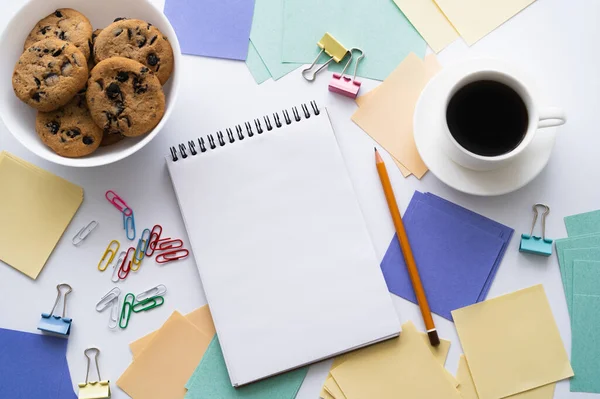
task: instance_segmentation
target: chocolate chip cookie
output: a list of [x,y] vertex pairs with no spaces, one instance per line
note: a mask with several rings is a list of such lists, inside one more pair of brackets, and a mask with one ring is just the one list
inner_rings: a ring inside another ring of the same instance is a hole
[[65,105],[86,85],[88,76],[88,69],[85,57],[73,44],[54,38],[49,38],[35,43],[22,54],[15,67],[12,78],[13,89],[19,99],[38,110],[46,112],[53,111]]
[[120,134],[112,134],[105,132],[104,132],[102,140],[100,146],[103,147],[109,146],[117,143],[124,139],[124,136]]
[[159,79],[144,65],[131,59],[120,57],[113,57],[100,62],[93,69],[88,83],[87,96],[87,102],[93,119],[97,125],[101,127],[106,134],[120,134],[130,137],[136,137],[150,132],[161,120],[165,111],[165,97]]
[[162,85],[168,80],[173,70],[174,64],[173,50],[167,38],[155,27],[151,24],[141,20],[133,19],[118,18],[114,22],[99,33],[94,45],[94,56],[97,63],[108,58],[118,56],[133,59],[143,64],[156,74]]
[[[93,46],[95,43],[96,39],[98,35],[102,30],[103,29],[96,29],[92,34],[91,40],[92,44],[92,46],[91,48],[93,52]],[[95,65],[96,63],[94,58],[93,55],[89,57],[88,62],[88,67],[89,71],[91,71]]]
[[94,123],[88,110],[85,95],[84,93],[80,93],[70,102],[65,106],[53,112],[38,112],[36,120],[36,131],[44,143],[59,155],[72,158],[85,156],[94,152],[101,144],[103,137],[103,131]]
[[55,38],[72,43],[83,53],[86,59],[90,57],[92,45],[91,41],[93,28],[89,20],[82,14],[74,9],[64,8],[58,10],[39,21],[29,34],[24,45],[25,50],[38,41],[48,38]]

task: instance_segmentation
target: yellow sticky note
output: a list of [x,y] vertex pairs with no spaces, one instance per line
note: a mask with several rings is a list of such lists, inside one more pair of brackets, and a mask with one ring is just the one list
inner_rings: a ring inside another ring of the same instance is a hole
[[394,1],[411,23],[418,31],[435,53],[439,52],[459,37],[458,33],[437,5],[434,0],[394,0]]
[[479,399],[495,399],[502,398],[555,382],[574,375],[542,285],[537,285],[532,287],[453,311],[452,314],[477,392]]
[[[357,104],[359,107],[366,103],[373,95],[377,90],[378,86],[372,90],[359,97],[355,100]],[[402,163],[392,156],[392,159],[396,165],[399,169],[401,173],[405,178],[411,175],[413,175],[412,174],[409,169],[405,167]]]
[[325,382],[323,389],[325,392],[331,396],[336,399],[346,399],[346,397],[335,380],[331,375],[329,375]]
[[[186,315],[185,318],[206,335],[211,337],[215,335],[216,331],[208,305],[205,305]],[[135,360],[138,357],[152,340],[155,336],[158,330],[148,334],[145,336],[129,344],[129,346]]]
[[460,395],[448,378],[443,367],[432,354],[427,345],[412,323],[408,322],[402,326],[402,332],[399,338],[389,340],[348,354],[345,361],[330,372],[347,399],[362,399],[366,398],[389,399],[405,398],[420,399],[442,398],[447,399],[461,399]]
[[155,399],[183,399],[186,393],[185,385],[198,365],[212,338],[198,330],[194,325],[178,312],[174,312],[157,333],[146,348],[134,361],[117,381],[117,385],[132,398]]
[[[479,399],[469,369],[467,361],[464,355],[460,356],[457,374],[457,378],[460,383],[458,389],[463,399]],[[507,399],[554,399],[555,382],[538,388],[508,397]]]
[[61,237],[83,201],[83,192],[82,188],[14,156],[3,151],[0,155],[0,259],[4,262],[33,279],[37,278]]
[[416,177],[420,179],[428,170],[417,150],[414,139],[413,130],[413,116],[416,103],[423,89],[428,82],[440,68],[434,55],[427,56],[424,61],[411,52],[400,64],[366,101],[360,102],[360,108],[352,115],[352,120],[358,125]]
[[535,1],[536,0],[435,0],[437,4],[448,19],[469,45],[473,44],[501,25],[515,15]]

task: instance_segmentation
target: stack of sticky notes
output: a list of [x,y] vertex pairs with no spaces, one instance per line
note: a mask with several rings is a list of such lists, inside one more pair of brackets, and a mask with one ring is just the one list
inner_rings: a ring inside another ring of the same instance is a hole
[[449,348],[450,342],[442,339],[440,347],[431,347],[426,334],[418,332],[412,322],[407,322],[402,327],[401,335],[397,338],[343,355],[335,359],[321,392],[320,397],[324,399],[357,399],[370,398],[385,399],[408,398],[431,398],[462,399],[457,389],[459,382],[445,370],[444,365]]
[[469,46],[475,43],[535,1],[535,0],[425,0],[418,1],[407,0],[393,0],[436,53],[440,51],[461,35]]
[[597,366],[597,360],[600,355],[600,343],[595,339],[594,332],[600,325],[600,316],[597,310],[600,303],[600,210],[564,217],[568,238],[556,240],[556,249],[567,305],[571,320],[572,338],[572,360],[575,376],[571,381],[571,392],[583,392],[600,393],[600,370]]
[[[37,278],[64,232],[83,201],[83,189],[57,176],[6,152],[0,152],[0,260],[33,279]],[[33,244],[25,247],[24,242]]]
[[537,285],[457,310],[452,312],[461,344],[465,355],[460,359],[457,377],[461,394],[464,399],[498,399],[508,397],[522,399],[552,399],[554,392],[554,382],[574,376],[546,295],[542,285]]
[[119,379],[116,384],[134,399],[198,399],[202,398],[239,399],[294,399],[306,375],[307,368],[299,369],[245,386],[234,388],[231,384],[223,355],[208,306],[206,305],[184,316],[176,311],[160,329],[145,336],[129,344],[134,358],[133,362]]
[[405,58],[382,84],[373,90],[357,98],[356,102],[359,108],[352,116],[352,120],[359,126],[390,154],[402,173],[406,177],[412,174],[419,179],[428,171],[417,150],[413,133],[413,115],[417,101],[422,91],[430,79],[441,69],[435,55],[429,55],[423,60],[412,52]]
[[5,329],[0,328],[0,398],[33,398],[56,399],[73,399],[78,397],[74,392],[66,357],[67,340],[55,337]]
[[[430,193],[423,193],[416,191],[403,217],[405,227],[424,288],[432,311],[448,320],[452,320],[452,311],[485,300],[505,253],[514,231],[509,227],[478,214]],[[394,236],[382,261],[381,266],[389,291],[414,303],[416,299],[412,285],[397,238]]]

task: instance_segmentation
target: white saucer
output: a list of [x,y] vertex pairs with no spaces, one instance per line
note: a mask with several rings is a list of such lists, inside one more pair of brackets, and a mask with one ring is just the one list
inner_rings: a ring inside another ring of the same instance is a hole
[[[424,89],[417,103],[414,116],[414,135],[416,146],[425,164],[434,175],[447,185],[457,190],[468,194],[482,196],[493,196],[506,194],[515,191],[529,183],[542,171],[549,161],[555,141],[556,128],[545,128],[537,132],[532,142],[514,162],[502,168],[484,172],[476,171],[465,168],[455,163],[444,153],[440,144],[445,126],[445,110],[446,94],[459,77],[465,76],[465,69],[479,70],[487,63],[485,59],[471,61],[444,69],[433,78]],[[533,96],[536,105],[541,105],[536,92]]]

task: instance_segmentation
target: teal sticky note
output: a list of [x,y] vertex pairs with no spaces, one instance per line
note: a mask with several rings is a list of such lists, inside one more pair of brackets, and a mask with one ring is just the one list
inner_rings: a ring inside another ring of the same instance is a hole
[[[283,62],[312,63],[320,51],[317,43],[327,31],[349,50],[354,47],[364,51],[365,57],[359,65],[358,72],[359,76],[380,80],[384,80],[411,51],[423,58],[427,44],[392,0],[284,0]],[[337,72],[342,71],[348,56],[341,63],[332,65],[329,69]],[[351,74],[354,69],[353,64],[349,69]],[[327,58],[324,54],[321,63]]]
[[250,41],[249,45],[248,54],[246,60],[246,64],[257,84],[260,84],[271,78],[271,75],[252,42]]
[[558,259],[563,285],[566,292],[565,280],[566,282],[566,276],[564,272],[564,252],[566,249],[583,248],[600,247],[600,233],[595,235],[591,235],[579,237],[571,238],[559,239],[555,240],[556,251]]
[[573,275],[574,264],[576,260],[591,261],[600,261],[600,247],[596,247],[594,248],[572,249],[568,249],[564,251],[564,267],[566,279],[562,282],[565,286],[565,293],[568,309],[572,319],[573,285]]
[[302,64],[286,63],[282,62],[283,13],[283,0],[256,0],[255,4],[253,22],[250,38],[257,50],[274,80],[277,80],[298,68]]
[[600,357],[600,340],[596,337],[600,329],[600,289],[600,262],[576,261],[573,271],[573,303],[572,326],[572,350],[571,361],[575,375],[571,380],[570,391],[578,392],[600,393],[600,369],[597,364]]
[[232,387],[219,341],[216,334],[198,366],[186,385],[188,391],[184,399],[294,399],[305,378],[308,368],[306,367],[237,388]]
[[600,210],[584,213],[565,217],[564,220],[568,236],[573,237],[600,233]]

